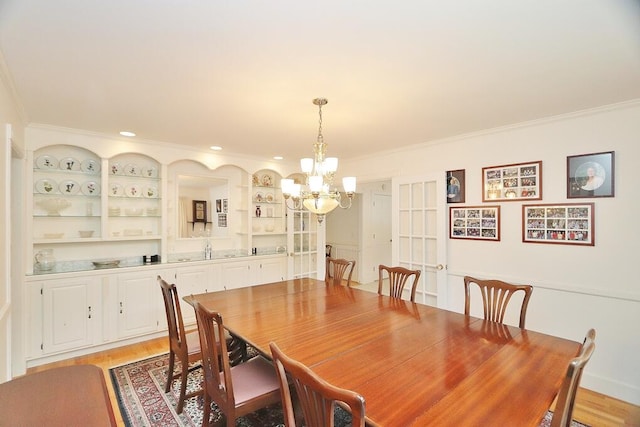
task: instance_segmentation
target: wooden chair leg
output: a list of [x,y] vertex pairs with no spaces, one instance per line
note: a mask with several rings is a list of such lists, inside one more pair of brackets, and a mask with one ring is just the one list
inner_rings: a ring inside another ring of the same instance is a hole
[[178,414],[182,413],[186,394],[186,390],[188,379],[188,374],[189,370],[188,364],[184,363],[181,363],[182,367],[181,382],[179,400],[178,405],[176,410]]
[[203,427],[208,427],[210,423],[209,421],[211,410],[211,400],[207,393],[204,393],[203,413],[202,426]]
[[165,393],[167,393],[170,391],[171,385],[173,381],[174,375],[173,373],[175,360],[175,355],[171,350],[170,352],[169,363],[167,373],[167,382],[165,388]]

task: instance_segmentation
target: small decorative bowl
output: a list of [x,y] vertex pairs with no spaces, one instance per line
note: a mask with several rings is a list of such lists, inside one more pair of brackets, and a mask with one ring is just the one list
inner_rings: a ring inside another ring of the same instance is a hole
[[80,230],[78,232],[81,238],[89,238],[93,236],[94,232],[94,230]]
[[71,206],[71,204],[68,200],[60,198],[56,198],[52,199],[48,199],[40,200],[36,204],[46,210],[49,216],[60,216],[59,211],[67,208]]
[[141,208],[126,208],[125,211],[125,215],[130,216],[141,216],[143,213],[143,209]]

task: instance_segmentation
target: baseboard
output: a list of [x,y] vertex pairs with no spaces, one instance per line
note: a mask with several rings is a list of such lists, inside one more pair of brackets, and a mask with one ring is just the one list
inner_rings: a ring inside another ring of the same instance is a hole
[[640,389],[630,384],[614,381],[608,378],[597,376],[584,371],[584,373],[581,379],[580,387],[588,389],[623,401],[640,407]]

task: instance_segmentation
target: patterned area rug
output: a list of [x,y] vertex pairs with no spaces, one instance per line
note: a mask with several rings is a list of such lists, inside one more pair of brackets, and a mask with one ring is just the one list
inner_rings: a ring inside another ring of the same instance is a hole
[[[170,393],[164,393],[164,386],[166,382],[166,372],[168,364],[168,353],[109,369],[110,374],[117,397],[122,417],[127,427],[174,426],[202,426],[203,400],[202,396],[192,398],[187,400],[182,414],[177,414],[175,410],[179,396],[180,380],[175,380]],[[284,427],[282,409],[280,405],[274,405],[237,419],[236,427]],[[187,393],[201,388],[202,374],[202,369],[195,369],[189,375],[187,385]],[[351,425],[351,419],[350,414],[340,408],[336,408],[336,427],[346,427]],[[214,422],[222,421],[222,415],[216,406],[212,403],[212,416],[210,421]],[[181,366],[176,360],[176,369]]]
[[[117,397],[122,417],[127,427],[186,426],[201,426],[202,417],[203,400],[202,396],[186,400],[182,415],[175,412],[179,391],[179,380],[175,380],[170,393],[164,393],[164,388],[168,363],[168,353],[110,369],[110,374]],[[284,427],[281,405],[274,405],[237,419],[236,427]],[[200,389],[202,377],[200,368],[189,373],[187,392]],[[351,426],[350,414],[340,408],[336,408],[336,427],[346,427]],[[211,421],[222,421],[222,415],[213,403]],[[539,427],[550,427],[552,413],[548,412]],[[572,427],[589,427],[573,420]],[[176,369],[180,366],[176,361]]]

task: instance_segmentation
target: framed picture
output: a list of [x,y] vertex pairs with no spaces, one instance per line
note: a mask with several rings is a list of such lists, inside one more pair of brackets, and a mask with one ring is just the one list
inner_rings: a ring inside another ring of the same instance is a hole
[[461,170],[454,170],[446,172],[447,180],[447,203],[465,203],[465,170],[463,169]]
[[500,206],[494,206],[449,207],[450,219],[450,238],[457,239],[491,240],[496,241],[500,241]]
[[488,167],[482,168],[483,198],[483,202],[491,201],[538,200],[542,200],[542,161],[537,161],[533,162]]
[[228,213],[228,199],[223,199],[222,204],[222,210],[224,213]]
[[571,156],[567,156],[567,198],[614,197],[614,151],[605,152]]
[[550,204],[522,205],[522,242],[535,243],[568,244],[588,246],[594,246],[594,203],[581,204],[577,203],[568,203],[564,204]]
[[227,214],[223,213],[219,213],[221,214],[218,214],[218,227],[227,227]]
[[216,211],[217,213],[221,213],[222,211],[222,199],[216,199]]
[[195,223],[200,222],[207,223],[207,202],[199,200],[193,200],[193,222]]

